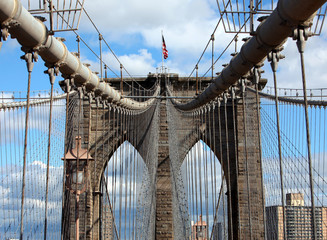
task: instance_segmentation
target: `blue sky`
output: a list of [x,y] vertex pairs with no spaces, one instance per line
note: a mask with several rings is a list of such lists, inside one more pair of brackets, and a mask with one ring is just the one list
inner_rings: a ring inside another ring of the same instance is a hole
[[[190,74],[208,41],[219,18],[219,12],[215,1],[209,0],[184,0],[178,1],[168,0],[164,2],[157,0],[145,0],[135,1],[131,0],[117,1],[112,0],[104,1],[97,0],[93,1],[85,0],[85,8],[104,37],[129,72],[134,76],[145,75],[149,72],[155,72],[157,67],[161,66],[161,30],[163,30],[169,55],[165,65],[172,71],[186,77]],[[0,54],[0,65],[2,84],[0,91],[26,91],[26,82],[27,76],[25,62],[18,58],[22,55],[19,44],[12,38],[3,44]],[[327,49],[322,47],[327,43],[325,26],[321,36],[309,39],[305,55],[308,80],[308,88],[327,87],[326,74],[323,67],[327,65]],[[282,60],[279,66],[278,82],[280,87],[300,87],[301,83],[299,67],[299,57],[294,43],[290,40],[286,43],[284,52],[287,60]],[[95,52],[99,54],[99,42],[97,33],[83,13],[81,20],[79,33]],[[43,72],[45,68],[41,59],[34,67],[31,89],[38,90],[50,89],[48,78]],[[219,55],[233,36],[231,33],[225,33],[222,24],[218,28],[215,37],[215,58]],[[97,58],[81,43],[81,53],[83,62],[90,63],[92,70],[99,72],[99,64]],[[119,76],[119,65],[103,43],[103,59]],[[54,36],[60,36],[66,38],[66,43],[70,51],[77,51],[74,33],[58,33]],[[200,75],[208,70],[210,63],[211,48],[210,46],[199,66]],[[229,62],[230,58],[229,53],[233,51],[234,45],[215,66],[215,73],[221,70],[221,64]],[[273,78],[269,66],[266,62],[264,77],[269,79]],[[273,86],[271,79],[267,85]],[[56,79],[61,81],[61,76]],[[241,40],[237,44],[241,46]],[[241,38],[247,36],[242,34]]]

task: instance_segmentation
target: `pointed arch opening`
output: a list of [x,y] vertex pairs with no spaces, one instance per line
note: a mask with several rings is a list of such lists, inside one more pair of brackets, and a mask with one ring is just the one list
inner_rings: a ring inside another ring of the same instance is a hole
[[183,187],[185,191],[186,206],[188,219],[188,226],[190,239],[224,239],[228,238],[228,220],[227,187],[225,178],[220,161],[210,147],[204,142],[204,141],[200,140],[188,151],[185,157],[180,170],[183,181]]
[[147,166],[143,158],[130,142],[124,141],[111,156],[104,170],[101,180],[101,191],[102,195],[100,211],[101,221],[101,231],[102,239],[140,239],[145,238],[144,234],[148,232],[150,217],[154,204],[152,190],[151,175]]

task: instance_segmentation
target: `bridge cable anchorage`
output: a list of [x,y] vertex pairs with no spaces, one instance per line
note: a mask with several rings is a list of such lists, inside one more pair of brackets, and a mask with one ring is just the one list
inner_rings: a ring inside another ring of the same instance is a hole
[[293,37],[293,40],[296,40],[296,44],[300,55],[301,65],[302,81],[303,89],[305,117],[306,127],[307,145],[307,149],[308,153],[307,153],[309,169],[310,185],[311,201],[312,209],[312,217],[311,219],[313,227],[314,235],[314,240],[317,240],[317,228],[316,217],[314,197],[314,193],[313,172],[312,161],[311,148],[310,129],[309,124],[308,103],[307,96],[306,77],[305,72],[304,53],[306,42],[309,37],[313,35],[309,30],[309,26],[305,25],[300,25],[294,29],[292,37]]
[[277,130],[278,146],[279,166],[280,170],[281,198],[282,203],[283,225],[283,233],[286,240],[287,238],[286,219],[285,198],[284,188],[283,171],[283,161],[282,148],[280,126],[279,108],[278,99],[277,82],[277,78],[276,74],[279,60],[283,59],[286,57],[280,53],[283,49],[283,47],[282,47],[274,49],[267,56],[268,60],[271,64],[271,68],[273,73],[274,84],[275,96],[275,103],[276,119],[277,125],[276,123]]
[[59,71],[58,67],[50,66],[48,66],[48,70],[44,72],[49,75],[50,85],[51,85],[50,96],[49,116],[48,136],[48,140],[47,159],[46,182],[46,187],[45,206],[45,211],[44,230],[44,240],[48,239],[47,238],[47,224],[48,202],[49,182],[49,173],[50,161],[51,141],[52,121],[53,101],[53,89],[55,80],[55,76],[58,75]]
[[246,121],[247,117],[246,112],[246,107],[245,98],[246,100],[245,91],[246,93],[245,88],[245,78],[243,78],[241,79],[242,93],[242,103],[243,121],[243,125],[244,145],[244,151],[246,162],[245,166],[246,176],[246,184],[248,200],[247,206],[248,204],[248,210],[249,216],[248,218],[249,222],[250,234],[250,238],[251,240],[253,235],[252,230],[252,214],[250,198],[250,185],[249,172],[248,157],[247,138],[248,131],[247,130],[247,125]]
[[25,53],[25,55],[21,56],[21,59],[25,60],[27,68],[28,74],[27,98],[25,122],[24,145],[23,166],[22,186],[21,207],[21,212],[20,233],[20,240],[23,240],[24,228],[24,206],[25,192],[26,170],[27,147],[28,136],[29,122],[29,117],[30,97],[30,93],[31,75],[34,65],[34,61],[37,61],[38,57],[36,53],[31,50],[30,50],[23,48],[22,49]]
[[[254,66],[253,71],[253,83],[255,84],[256,98],[256,102],[257,108],[256,106],[256,111],[258,126],[258,130],[259,150],[260,170],[261,174],[261,188],[264,189],[263,172],[262,153],[262,148],[261,129],[261,120],[260,109],[259,90],[259,83],[261,79],[261,73],[265,72],[260,68],[264,65],[263,64]],[[264,231],[264,239],[266,239],[267,229],[266,215],[265,200],[265,195],[263,192],[262,197],[263,211]]]

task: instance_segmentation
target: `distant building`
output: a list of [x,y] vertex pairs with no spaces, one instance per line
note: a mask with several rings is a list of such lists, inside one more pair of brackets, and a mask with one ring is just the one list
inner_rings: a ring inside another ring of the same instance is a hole
[[103,205],[102,214],[102,239],[113,239],[113,220],[111,211],[109,205]]
[[200,220],[193,225],[192,226],[192,234],[191,239],[194,240],[208,240],[207,233],[207,223],[204,221],[202,221],[202,215],[200,215],[199,219]]
[[[312,208],[309,206],[304,206],[304,198],[302,193],[287,193],[286,195],[285,218],[286,216],[286,231],[287,239],[292,240],[313,239],[312,214]],[[283,209],[282,206],[270,206],[266,208],[266,216],[267,240],[283,240],[284,238]],[[317,239],[327,239],[327,207],[316,207],[315,210],[316,219],[317,235]]]

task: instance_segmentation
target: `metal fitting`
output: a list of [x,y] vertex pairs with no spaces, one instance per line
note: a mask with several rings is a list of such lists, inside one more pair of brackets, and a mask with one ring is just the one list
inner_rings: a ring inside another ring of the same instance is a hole
[[294,40],[298,41],[296,42],[298,49],[298,50],[300,53],[304,53],[305,46],[307,41],[309,37],[313,36],[313,33],[310,31],[308,26],[303,26],[301,25],[299,26],[293,30],[292,36],[293,40]]
[[245,78],[242,78],[241,81],[241,90],[244,95],[246,87]]
[[77,88],[77,89],[79,96],[80,100],[82,100],[84,98],[85,88],[84,86],[81,86]]
[[217,98],[217,105],[219,109],[221,105],[221,99],[219,98]]
[[99,107],[100,103],[100,97],[96,97],[95,100],[97,109]]
[[252,79],[253,84],[259,84],[259,83],[261,79],[261,74],[264,73],[264,70],[261,69],[261,66],[255,66],[251,71],[253,79]]
[[227,103],[227,95],[226,91],[223,95],[223,99],[225,106]]
[[49,68],[45,71],[44,72],[44,73],[49,75],[50,84],[53,85],[55,81],[55,76],[58,76],[59,70],[59,68],[54,66],[49,66],[46,64],[44,65],[48,67]]
[[232,99],[235,99],[235,89],[233,86],[231,89],[231,95]]
[[22,47],[22,49],[25,53],[26,54],[20,57],[21,59],[26,61],[27,68],[28,72],[32,72],[34,66],[34,62],[37,62],[38,58],[38,57],[37,53],[34,52],[30,50],[24,50]]
[[270,62],[271,66],[273,72],[277,72],[278,64],[279,60],[283,59],[286,57],[280,53],[283,49],[284,48],[279,48],[281,49],[275,49],[270,52],[267,57],[269,62]]
[[[0,45],[1,43],[2,45],[2,41],[6,41],[9,35],[8,29],[7,28],[3,28],[1,29],[0,27]],[[0,46],[1,49],[1,45]]]
[[91,103],[91,102],[94,97],[94,93],[92,92],[88,92],[87,95],[88,98],[90,103]]

